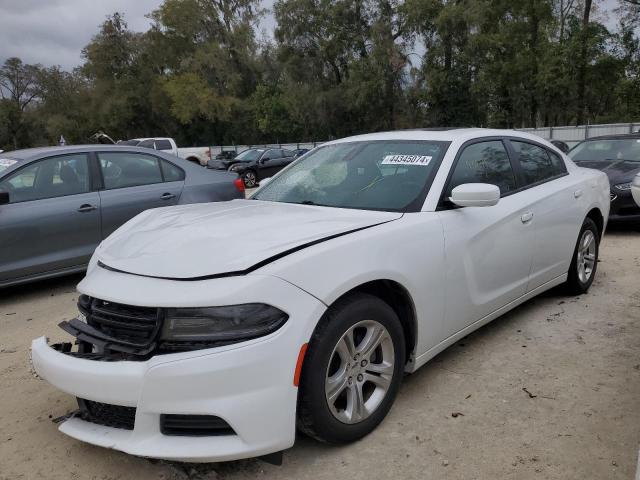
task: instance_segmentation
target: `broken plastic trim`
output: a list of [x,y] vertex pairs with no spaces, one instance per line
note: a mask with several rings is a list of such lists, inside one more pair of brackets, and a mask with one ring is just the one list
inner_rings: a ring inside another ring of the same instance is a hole
[[246,275],[266,265],[296,252],[329,240],[374,227],[388,223],[397,220],[395,219],[343,232],[318,239],[292,248],[279,253],[259,262],[248,268],[243,270],[229,272],[195,277],[172,277],[156,276],[129,272],[106,265],[102,261],[98,261],[98,266],[106,270],[115,272],[143,277],[175,281],[199,281],[229,277]]
[[64,321],[58,325],[66,332],[77,338],[78,341],[85,342],[95,345],[100,351],[104,352],[110,350],[142,356],[146,355],[152,352],[157,346],[155,341],[145,345],[136,344],[119,339],[111,337],[83,322],[77,319],[74,319],[68,322]]

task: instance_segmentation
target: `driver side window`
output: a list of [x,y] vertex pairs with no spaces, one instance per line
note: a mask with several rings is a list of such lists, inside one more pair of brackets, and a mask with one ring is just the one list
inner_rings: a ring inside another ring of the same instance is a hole
[[85,153],[64,155],[39,160],[14,173],[0,183],[0,190],[10,192],[10,203],[16,203],[86,193],[90,191],[90,186],[87,157]]
[[446,192],[447,199],[455,187],[467,183],[484,183],[496,185],[500,188],[501,196],[516,189],[516,179],[507,151],[502,141],[497,140],[475,143],[464,148],[457,161]]

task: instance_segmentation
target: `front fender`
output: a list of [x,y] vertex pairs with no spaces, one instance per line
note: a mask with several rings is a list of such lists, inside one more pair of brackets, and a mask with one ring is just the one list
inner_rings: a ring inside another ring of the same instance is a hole
[[277,276],[301,288],[329,306],[342,296],[360,285],[377,280],[391,280],[403,286],[409,294],[415,306],[417,325],[416,351],[417,355],[436,345],[444,332],[444,314],[446,290],[444,240],[440,219],[434,213],[426,212],[408,213],[397,220],[339,237],[304,249],[282,258],[260,269],[256,272]]

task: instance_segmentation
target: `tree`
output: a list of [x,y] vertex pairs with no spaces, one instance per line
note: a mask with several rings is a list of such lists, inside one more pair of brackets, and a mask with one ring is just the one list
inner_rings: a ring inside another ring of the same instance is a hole
[[5,124],[6,134],[14,149],[24,145],[28,145],[30,140],[28,109],[36,100],[41,91],[39,81],[41,70],[40,65],[26,65],[19,59],[14,57],[6,60],[0,71],[0,94],[2,114]]

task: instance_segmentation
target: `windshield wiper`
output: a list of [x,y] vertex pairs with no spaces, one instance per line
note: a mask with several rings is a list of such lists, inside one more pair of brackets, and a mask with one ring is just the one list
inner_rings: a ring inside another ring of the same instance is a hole
[[331,207],[332,205],[317,203],[311,200],[304,200],[300,202],[298,202],[299,204],[315,206],[320,206]]

